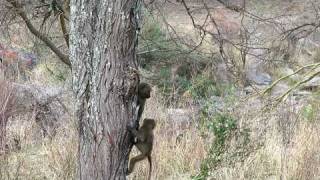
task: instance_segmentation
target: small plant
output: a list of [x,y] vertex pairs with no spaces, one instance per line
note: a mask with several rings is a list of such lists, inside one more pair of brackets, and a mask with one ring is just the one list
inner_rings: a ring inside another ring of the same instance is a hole
[[317,118],[319,110],[319,104],[318,106],[319,102],[316,100],[310,100],[310,102],[301,109],[301,113],[303,118],[310,122],[315,122],[313,121],[317,120]]
[[214,81],[205,75],[197,75],[192,81],[192,85],[189,90],[190,90],[192,96],[196,99],[209,97],[214,96],[220,96],[221,94],[221,93],[216,87],[216,85]]
[[223,145],[225,141],[228,134],[236,128],[236,123],[234,119],[230,116],[227,114],[217,114],[215,118],[208,124],[208,129],[213,132],[214,135],[216,139],[215,141],[216,145]]
[[231,137],[232,132],[237,128],[236,122],[233,117],[232,118],[229,114],[225,114],[219,113],[217,115],[212,118],[213,119],[208,118],[207,128],[210,132],[214,134],[215,137],[208,154],[208,156],[204,161],[201,166],[200,172],[198,175],[191,177],[195,180],[205,179],[209,176],[209,172],[213,169],[215,169],[221,161],[223,157],[222,157],[226,149],[226,142],[229,137]]
[[169,97],[171,92],[172,92],[173,85],[171,81],[170,74],[170,69],[167,67],[162,67],[161,69],[160,67],[159,74],[160,78],[159,79],[157,83],[158,83],[158,86],[161,90],[163,95],[167,98]]

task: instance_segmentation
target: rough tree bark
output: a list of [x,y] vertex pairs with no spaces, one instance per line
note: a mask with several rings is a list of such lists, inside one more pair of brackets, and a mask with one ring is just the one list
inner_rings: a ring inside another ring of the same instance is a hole
[[76,101],[76,117],[79,122],[79,179],[87,180],[114,179],[125,179],[125,177],[131,145],[126,127],[129,123],[133,123],[136,112],[136,93],[130,93],[136,91],[139,79],[135,73],[137,68],[137,61],[135,55],[137,33],[136,13],[138,9],[139,0],[103,0],[97,1],[71,0],[71,20],[70,53],[73,75],[73,84]]

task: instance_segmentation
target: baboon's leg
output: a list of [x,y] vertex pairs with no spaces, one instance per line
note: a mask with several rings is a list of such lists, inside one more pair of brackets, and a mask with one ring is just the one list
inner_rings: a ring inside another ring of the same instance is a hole
[[141,154],[137,156],[132,158],[130,161],[129,165],[128,174],[130,174],[133,170],[136,163],[146,158],[147,156],[143,154]]

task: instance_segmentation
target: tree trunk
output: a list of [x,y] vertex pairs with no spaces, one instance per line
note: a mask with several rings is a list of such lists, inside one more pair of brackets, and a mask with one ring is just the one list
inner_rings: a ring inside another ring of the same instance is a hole
[[95,1],[71,0],[71,20],[70,53],[73,75],[73,85],[76,101],[76,117],[79,123],[79,163],[78,173],[79,179],[88,180],[97,180],[126,179],[126,172],[130,150],[132,145],[126,126],[134,122],[134,118],[136,113],[136,92],[139,79],[137,75],[133,70],[137,68],[137,62],[135,52],[137,41],[136,42],[137,19],[135,14],[138,9],[139,0],[105,0]]

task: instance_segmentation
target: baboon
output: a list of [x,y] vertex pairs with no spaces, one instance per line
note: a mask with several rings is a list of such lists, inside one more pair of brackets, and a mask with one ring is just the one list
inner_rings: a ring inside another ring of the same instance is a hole
[[145,120],[144,118],[143,125],[139,128],[141,129],[137,130],[131,126],[127,126],[128,129],[133,135],[136,139],[136,141],[134,144],[138,149],[141,153],[141,154],[137,156],[132,158],[130,161],[127,173],[129,175],[133,170],[136,163],[146,158],[148,159],[149,165],[149,169],[148,180],[152,179],[151,178],[152,167],[152,163],[151,154],[153,146],[153,142],[154,136],[153,131],[156,125],[155,120],[146,118]]
[[146,83],[140,83],[138,87],[138,102],[139,108],[137,121],[137,125],[139,128],[138,124],[139,126],[139,121],[141,117],[144,110],[146,99],[150,98],[151,90],[152,90],[150,85]]

